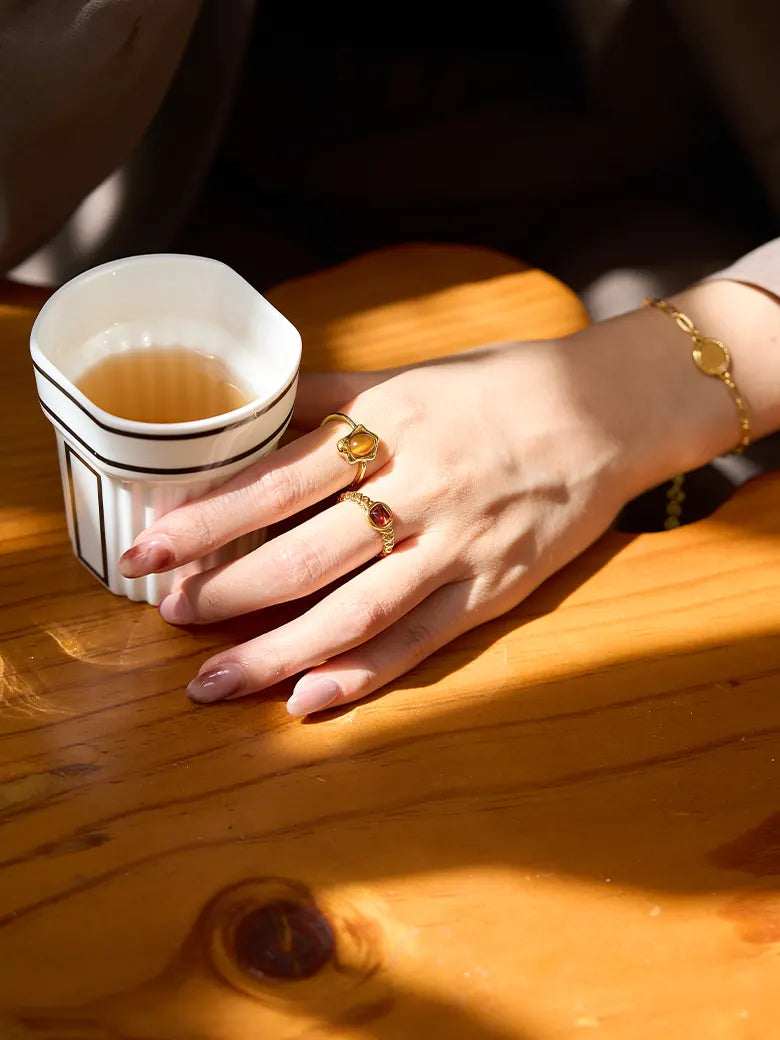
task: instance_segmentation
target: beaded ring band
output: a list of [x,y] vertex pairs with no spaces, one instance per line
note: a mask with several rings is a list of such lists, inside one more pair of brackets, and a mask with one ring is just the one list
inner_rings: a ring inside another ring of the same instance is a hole
[[383,544],[382,550],[378,556],[382,557],[388,555],[394,550],[395,540],[392,509],[384,503],[371,500],[368,496],[356,491],[347,491],[339,494],[337,502],[351,501],[361,506],[365,513],[369,525],[381,535]]

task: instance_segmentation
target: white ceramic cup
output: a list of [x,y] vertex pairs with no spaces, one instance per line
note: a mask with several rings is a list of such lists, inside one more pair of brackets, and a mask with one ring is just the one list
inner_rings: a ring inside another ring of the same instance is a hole
[[[296,328],[241,277],[221,262],[193,256],[161,254],[126,258],[89,270],[60,288],[43,307],[31,332],[31,351],[40,403],[55,429],[69,531],[75,555],[113,593],[156,604],[188,574],[225,562],[258,546],[263,532],[248,534],[205,558],[165,574],[127,580],[118,572],[117,561],[144,528],[171,509],[217,485],[275,449],[292,416],[301,354],[301,338]],[[93,404],[75,385],[86,370],[111,353],[147,347],[179,346],[214,355],[230,368],[253,397],[252,402],[227,414],[181,423],[143,423],[114,416]]]

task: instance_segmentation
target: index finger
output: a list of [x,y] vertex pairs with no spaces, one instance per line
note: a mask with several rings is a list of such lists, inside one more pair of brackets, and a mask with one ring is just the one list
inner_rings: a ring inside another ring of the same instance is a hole
[[[120,571],[127,578],[170,570],[204,556],[240,536],[279,522],[341,490],[352,482],[357,472],[357,465],[351,465],[337,452],[336,443],[350,430],[347,425],[330,422],[254,463],[220,486],[166,514],[143,531],[120,559]],[[389,458],[389,448],[380,439],[376,459],[369,463],[371,473],[377,472]]]

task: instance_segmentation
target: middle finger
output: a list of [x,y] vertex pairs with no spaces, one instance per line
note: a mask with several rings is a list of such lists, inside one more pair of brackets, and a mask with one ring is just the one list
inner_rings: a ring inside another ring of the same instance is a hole
[[[310,595],[377,556],[382,548],[382,537],[370,526],[362,509],[351,502],[337,503],[291,530],[277,536],[248,555],[234,562],[190,577],[160,604],[160,613],[167,622],[177,624],[206,623],[224,619]],[[407,517],[393,517],[396,545],[417,532],[417,523]]]
[[303,670],[319,664],[373,638],[426,599],[447,579],[441,564],[441,546],[434,537],[428,543],[408,541],[397,554],[393,553],[360,573],[294,620],[243,644],[216,655],[203,664],[198,675],[188,687],[189,694],[195,701],[209,701],[246,694],[263,689]]
[[[349,484],[356,475],[357,467],[346,462],[337,452],[336,443],[350,428],[344,423],[332,422],[280,449],[204,495],[173,510],[147,528],[122,558],[120,565],[124,576],[136,577],[156,571],[167,571],[201,557],[246,533],[275,524],[320,501]],[[369,464],[369,474],[375,474],[392,455],[392,447],[380,439],[378,457]]]

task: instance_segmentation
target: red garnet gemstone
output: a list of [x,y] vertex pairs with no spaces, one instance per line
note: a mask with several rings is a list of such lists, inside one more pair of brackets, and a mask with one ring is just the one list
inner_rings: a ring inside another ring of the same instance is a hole
[[388,507],[381,503],[374,503],[369,510],[369,518],[376,527],[384,528],[390,524],[392,517]]

